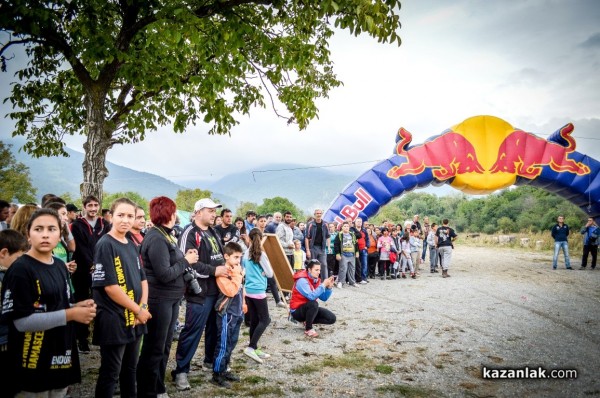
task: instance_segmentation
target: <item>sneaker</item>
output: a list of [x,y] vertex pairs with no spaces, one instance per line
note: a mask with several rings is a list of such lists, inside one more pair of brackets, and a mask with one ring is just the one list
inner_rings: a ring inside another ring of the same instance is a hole
[[262,359],[270,358],[271,356],[271,355],[264,352],[260,349],[258,348],[254,350],[254,351],[257,356]]
[[307,337],[315,338],[319,336],[319,334],[313,329],[309,329],[311,330],[307,330],[304,332]]
[[586,270],[586,267],[584,266],[582,266],[578,269],[581,270]]
[[565,269],[569,270],[573,270],[573,268],[572,267],[568,267]]
[[338,282],[336,286],[338,287],[336,288],[342,289],[343,287],[342,283],[340,282]]
[[359,288],[360,286],[358,284],[355,283],[353,284],[348,285],[356,288]]
[[403,272],[401,276],[402,276],[402,278],[406,279],[406,274]]
[[231,381],[238,382],[240,381],[240,377],[228,370],[224,373],[222,375],[226,380]]
[[224,375],[220,374],[214,373],[210,383],[212,383],[220,387],[230,389],[231,387],[231,383],[226,379]]
[[250,347],[246,347],[248,348],[245,348],[243,353],[250,358],[257,362],[262,364],[263,362],[263,361],[258,355],[255,351],[255,350]]
[[188,380],[187,373],[179,373],[175,375],[175,385],[177,390],[182,391],[188,390],[192,388]]
[[364,284],[363,285],[368,283],[368,281],[364,280],[363,279],[360,283],[360,284]]
[[288,306],[288,305],[282,301],[278,301],[280,302],[276,303],[276,307],[282,308],[286,308],[287,310]]

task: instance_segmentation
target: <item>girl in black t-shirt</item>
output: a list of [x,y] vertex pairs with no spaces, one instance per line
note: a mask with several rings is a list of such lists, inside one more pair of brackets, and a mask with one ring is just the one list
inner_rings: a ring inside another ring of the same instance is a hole
[[92,276],[93,297],[98,306],[98,315],[95,321],[93,343],[100,345],[101,363],[95,393],[96,397],[112,397],[118,379],[122,397],[136,397],[136,370],[139,350],[140,336],[146,332],[146,323],[151,317],[147,304],[148,288],[144,271],[141,266],[137,247],[126,235],[135,221],[135,204],[128,199],[122,198],[112,203],[111,212],[113,217],[111,230],[98,241],[95,248],[94,266]]
[[52,252],[60,240],[60,220],[58,214],[53,209],[40,209],[33,213],[27,226],[27,233],[31,247],[27,253],[15,261],[6,274],[2,288],[2,314],[9,322],[9,335],[8,346],[11,362],[15,370],[14,383],[17,391],[40,393],[58,397],[66,395],[68,386],[81,380],[78,355],[72,321],[89,324],[96,315],[96,306],[93,300],[87,300],[71,305],[71,293],[68,273],[65,265],[60,259],[53,257]]

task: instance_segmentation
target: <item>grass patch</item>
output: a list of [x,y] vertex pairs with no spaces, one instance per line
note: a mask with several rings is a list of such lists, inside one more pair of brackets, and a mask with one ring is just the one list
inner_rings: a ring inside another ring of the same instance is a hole
[[396,385],[381,386],[376,388],[375,390],[380,393],[390,393],[395,396],[399,396],[409,398],[418,398],[437,397],[441,396],[435,391],[426,389],[419,387],[402,384],[394,384]]
[[391,374],[393,371],[393,367],[389,365],[381,364],[375,366],[375,371],[382,374]]
[[373,359],[367,357],[363,354],[355,352],[350,352],[338,357],[330,356],[326,358],[322,361],[322,365],[326,367],[352,369],[363,368],[366,366],[372,366],[374,363]]
[[319,367],[313,364],[305,364],[297,367],[292,370],[292,374],[309,374],[314,373],[319,371],[320,369]]
[[283,342],[282,343],[286,345],[292,344],[291,343],[291,341],[286,339],[281,341]]
[[259,387],[255,387],[248,391],[246,395],[249,396],[254,397],[258,397],[264,395],[266,395],[283,396],[284,394],[281,388],[273,386],[263,386]]
[[291,389],[292,392],[297,393],[302,393],[306,391],[306,388],[297,386],[292,386]]
[[385,320],[374,318],[370,319],[367,319],[363,322],[373,323],[371,324],[378,325],[385,325],[390,323],[390,322]]
[[250,384],[254,384],[265,383],[267,382],[267,379],[263,377],[254,375],[252,376],[251,376],[244,378],[244,381]]

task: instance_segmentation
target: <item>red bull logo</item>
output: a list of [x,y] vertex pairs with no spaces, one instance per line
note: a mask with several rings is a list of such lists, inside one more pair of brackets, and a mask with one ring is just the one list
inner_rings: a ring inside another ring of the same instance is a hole
[[485,170],[478,161],[475,148],[464,136],[452,131],[446,132],[432,140],[406,150],[412,139],[412,134],[403,128],[398,131],[400,138],[396,148],[396,154],[406,158],[405,162],[398,166],[392,167],[386,175],[390,178],[397,179],[403,176],[420,174],[427,169],[431,169],[434,177],[442,181],[452,178],[459,174],[472,173],[482,174]]
[[574,129],[573,124],[569,123],[560,130],[560,136],[567,142],[564,146],[554,142],[548,141],[521,130],[516,130],[505,138],[500,147],[496,161],[490,170],[492,174],[501,172],[508,173],[513,173],[532,180],[540,175],[544,166],[548,166],[556,172],[568,172],[580,175],[584,175],[590,173],[590,168],[584,164],[568,158],[569,154],[575,151],[576,143],[571,135]]
[[[345,205],[339,213],[343,216],[355,220],[358,216],[360,212],[364,210],[373,200],[373,198],[364,188],[359,188],[354,192],[354,196],[358,199],[351,205]],[[336,215],[335,221],[339,223],[346,221]]]

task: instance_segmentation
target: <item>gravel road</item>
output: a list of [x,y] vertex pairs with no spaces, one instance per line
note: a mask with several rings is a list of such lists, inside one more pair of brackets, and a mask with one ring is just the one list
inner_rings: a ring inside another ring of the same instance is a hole
[[[502,248],[458,246],[454,252],[449,279],[425,271],[417,280],[375,280],[358,288],[336,289],[330,301],[324,305],[339,316],[336,325],[319,327],[320,338],[305,338],[300,327],[287,321],[287,312],[270,304],[272,323],[261,340],[263,350],[273,355],[260,366],[241,354],[248,341],[247,328],[242,328],[242,336],[233,356],[232,368],[243,378],[232,390],[222,390],[209,383],[210,375],[195,365],[190,373],[191,391],[177,392],[172,384],[168,391],[171,397],[259,396],[312,397],[505,397],[581,397],[600,396],[600,381],[596,373],[600,363],[600,270],[568,271],[561,264],[556,272],[551,269],[551,252],[530,252]],[[483,366],[495,369],[539,368],[550,369],[576,369],[578,378],[558,380],[485,380],[482,376]],[[99,363],[99,350],[95,348],[81,359],[85,382],[73,388],[72,397],[92,396]],[[581,258],[572,258],[573,264],[578,264]]]

